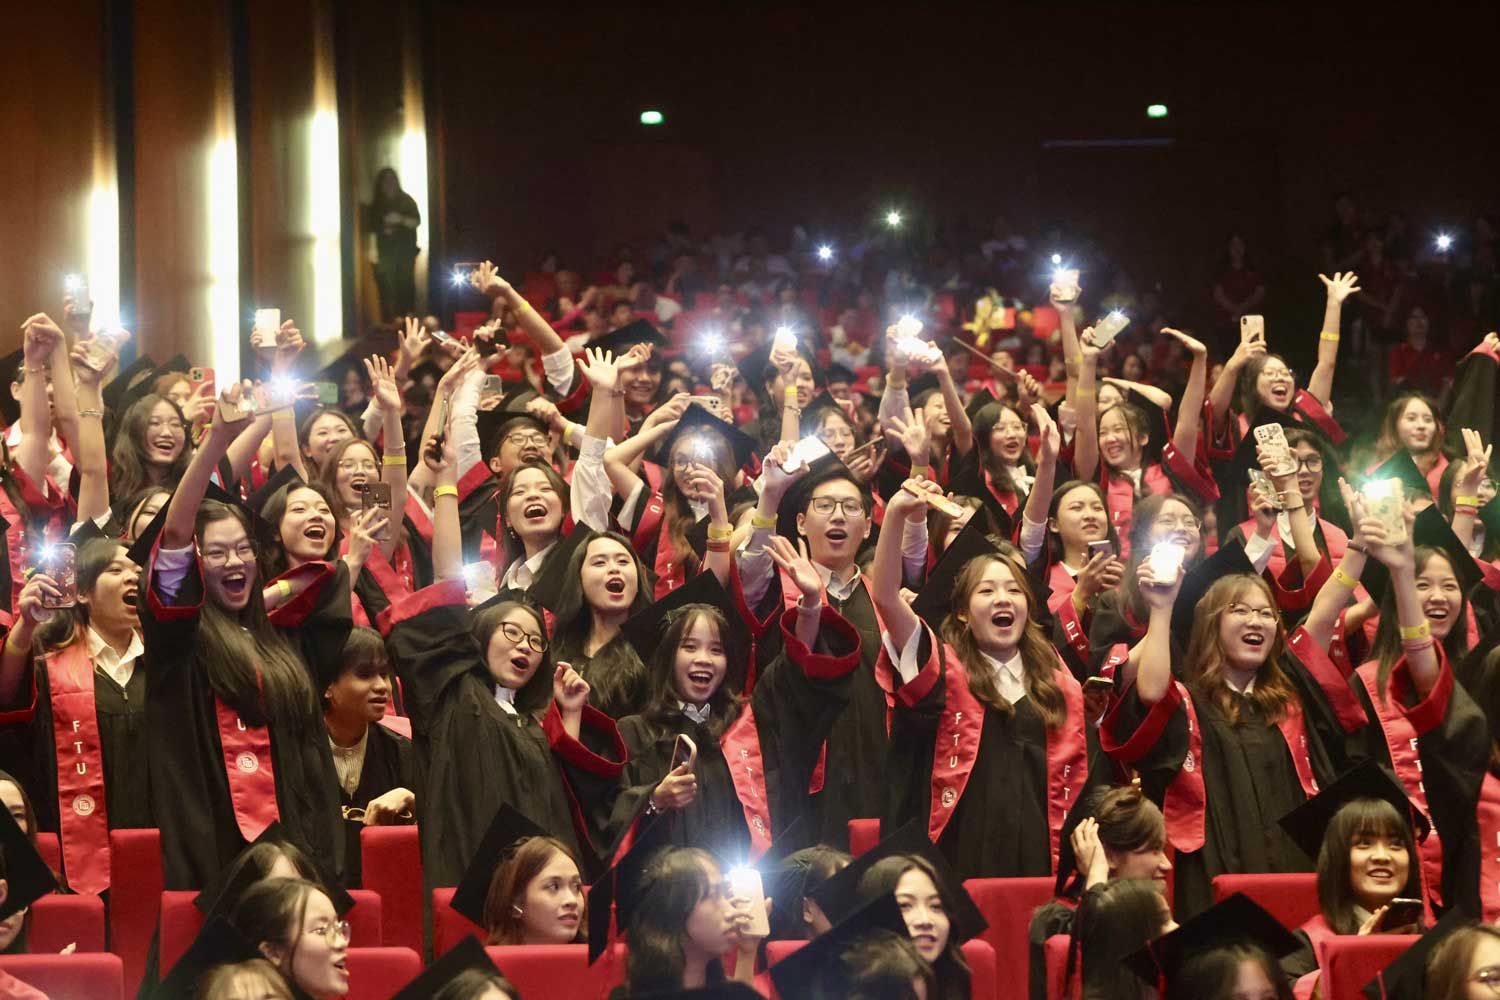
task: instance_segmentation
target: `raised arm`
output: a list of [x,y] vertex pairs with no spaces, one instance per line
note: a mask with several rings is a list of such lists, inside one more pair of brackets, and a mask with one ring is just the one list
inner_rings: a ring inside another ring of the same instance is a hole
[[[433,401],[424,424],[421,440],[425,442],[443,430],[444,410],[448,410],[450,417],[454,397],[468,374],[478,366],[478,353],[471,347],[464,350],[440,379],[434,392]],[[432,468],[425,463],[410,471],[408,477],[408,490],[416,490],[420,493],[432,485]]]
[[1266,346],[1262,333],[1247,333],[1242,326],[1240,343],[1227,361],[1209,393],[1209,400],[1215,424],[1211,431],[1215,435],[1228,431],[1232,423],[1231,412],[1240,375],[1251,360],[1265,356]]
[[1149,608],[1149,622],[1146,635],[1132,652],[1123,669],[1123,685],[1117,685],[1117,690],[1129,685],[1133,676],[1138,696],[1144,705],[1154,704],[1166,696],[1172,682],[1171,661],[1171,626],[1172,608],[1180,590],[1184,574],[1180,565],[1171,581],[1159,584],[1152,570],[1151,559],[1142,560],[1138,570],[1138,580],[1140,591]]
[[1165,328],[1161,332],[1180,341],[1191,354],[1192,359],[1189,377],[1180,402],[1176,426],[1173,437],[1173,445],[1187,462],[1191,463],[1195,460],[1200,434],[1207,373],[1207,348],[1202,342],[1175,329]]
[[1493,445],[1485,446],[1479,431],[1463,427],[1462,433],[1466,454],[1461,467],[1453,479],[1453,509],[1452,526],[1454,533],[1466,547],[1472,545],[1474,526],[1479,506],[1479,487],[1489,466]]
[[211,477],[232,441],[251,421],[247,413],[229,421],[225,415],[225,408],[236,410],[242,395],[249,389],[241,384],[234,384],[224,391],[207,430],[170,500],[159,544],[164,549],[180,549],[192,543],[197,513],[202,504]]
[[1263,445],[1257,444],[1257,457],[1262,469],[1270,480],[1279,500],[1288,514],[1297,561],[1304,580],[1311,580],[1322,558],[1316,543],[1307,509],[1297,484],[1296,466],[1292,465],[1290,469],[1276,467],[1274,457],[1267,453]]
[[899,413],[893,413],[885,419],[887,437],[894,436],[906,451],[910,461],[910,472],[913,478],[930,478],[932,470],[930,440],[925,423],[908,407]]
[[712,572],[723,586],[728,586],[731,563],[730,549],[733,530],[729,521],[725,496],[725,485],[710,465],[694,463],[688,475],[688,486],[692,495],[705,501],[709,510],[708,535],[703,563],[704,568]]
[[954,458],[968,454],[974,446],[974,438],[972,425],[951,373],[945,361],[939,355],[937,362],[926,366],[930,370],[935,372],[948,414]]
[[[1414,508],[1408,503],[1405,508],[1406,540],[1400,545],[1386,544],[1384,527],[1378,522],[1368,528],[1368,542],[1371,554],[1390,570],[1390,585],[1394,594],[1403,649],[1414,686],[1419,696],[1425,697],[1436,684],[1439,674],[1439,662],[1435,653],[1429,623],[1416,587],[1412,528],[1415,518]],[[1464,623],[1458,622],[1453,627],[1462,628]]]
[[1359,291],[1357,276],[1352,272],[1336,272],[1331,279],[1321,273],[1319,277],[1326,287],[1327,295],[1323,323],[1319,339],[1317,361],[1308,383],[1307,390],[1326,409],[1330,404],[1337,357],[1342,305],[1349,295]]
[[1065,363],[1066,377],[1065,401],[1071,406],[1076,408],[1075,396],[1079,366],[1081,362],[1081,345],[1076,326],[1075,311],[1076,297],[1060,297],[1059,292],[1072,292],[1053,281],[1049,288],[1049,300],[1058,313],[1060,338]]
[[925,519],[928,510],[925,502],[910,490],[941,495],[941,488],[935,483],[914,478],[907,480],[887,503],[886,520],[890,530],[883,530],[877,543],[871,578],[871,597],[881,621],[893,645],[898,649],[904,648],[912,633],[920,627],[920,620],[900,594],[903,583],[903,563],[901,549],[901,532],[893,529],[907,521]]
[[[236,481],[241,480],[248,474],[251,462],[272,428],[272,415],[268,413],[260,413],[239,433],[226,451],[226,457],[231,467],[231,480]],[[209,401],[210,407],[209,414],[210,420],[216,401],[212,394],[212,387],[210,383],[204,383],[210,392]]]
[[515,314],[518,325],[536,347],[539,353],[545,356],[566,349],[564,341],[551,326],[510,283],[500,276],[494,264],[485,260],[475,276],[481,291],[492,299],[502,299]]
[[[398,520],[406,507],[408,489],[407,459],[401,422],[401,402],[393,369],[384,358],[374,355],[364,361],[376,404],[382,414],[382,463],[381,480],[391,487],[391,517]],[[378,544],[388,559],[396,549],[398,531],[386,530]]]
[[[40,487],[44,483],[50,459],[50,442],[52,433],[51,406],[47,393],[48,365],[54,355],[54,348],[64,338],[61,330],[46,314],[35,314],[23,324],[23,362],[25,373],[19,402],[21,408],[20,425],[22,437],[16,452],[17,463],[27,476]],[[68,378],[66,369],[56,372],[57,379]]]
[[[79,446],[79,405],[69,359],[70,351],[67,339],[63,336],[58,338],[54,344],[49,364],[53,374],[51,408],[52,422],[62,440],[70,447],[76,450]],[[60,488],[67,489],[67,484],[59,483]]]
[[1164,412],[1169,411],[1172,405],[1172,396],[1165,390],[1155,386],[1129,380],[1116,376],[1106,376],[1098,381],[1116,386],[1124,393],[1131,392],[1138,394]]
[[1077,423],[1074,442],[1074,473],[1077,478],[1084,481],[1092,481],[1097,470],[1098,456],[1098,432],[1097,397],[1095,382],[1099,350],[1092,345],[1092,328],[1087,328],[1080,341],[1080,362],[1078,368],[1077,385],[1073,392]]
[[1307,615],[1301,625],[1324,651],[1328,650],[1334,636],[1340,614],[1353,600],[1357,584],[1367,564],[1368,551],[1367,526],[1378,527],[1378,522],[1367,517],[1359,497],[1341,477],[1339,485],[1353,524],[1353,534],[1335,571],[1317,592]]
[[76,380],[79,424],[75,457],[75,466],[79,473],[78,522],[97,521],[110,513],[107,455],[103,426],[103,404],[101,398],[100,385],[114,367],[116,358],[112,351],[102,371],[97,371],[88,363],[90,358],[88,351],[81,343],[72,350],[70,358]]
[[[822,609],[823,586],[821,577],[809,559],[805,541],[800,540],[797,549],[783,536],[773,535],[766,544],[765,551],[776,567],[788,574],[801,593],[797,604],[796,637],[811,650],[817,641]],[[897,575],[899,580],[899,551],[897,557]]]
[[[432,433],[423,438],[421,450],[422,460],[431,474],[434,483],[432,560],[435,580],[439,581],[463,579],[463,563],[459,500],[456,482],[457,458],[450,427],[435,427]],[[440,433],[443,441],[437,441]]]
[[1022,551],[1028,565],[1038,557],[1046,543],[1046,529],[1049,508],[1054,490],[1057,459],[1061,444],[1060,431],[1042,404],[1033,402],[1030,415],[1038,430],[1039,448],[1036,475],[1024,506],[1021,539]]

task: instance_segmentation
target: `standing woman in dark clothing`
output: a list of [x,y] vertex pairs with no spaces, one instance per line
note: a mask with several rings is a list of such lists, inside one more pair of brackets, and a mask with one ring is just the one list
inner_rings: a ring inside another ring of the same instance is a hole
[[[240,506],[204,498],[212,471],[249,418],[228,419],[238,405],[238,386],[228,390],[167,511],[157,547],[147,560],[149,587],[141,614],[145,645],[152,801],[162,835],[165,886],[174,890],[201,886],[277,818],[293,840],[307,847],[321,869],[335,879],[342,877],[344,853],[336,779],[310,671],[281,627],[272,624],[264,608],[247,514]],[[338,618],[338,608],[324,607],[293,620],[282,615],[285,627],[306,626],[316,617]],[[347,590],[328,589],[336,605],[341,597],[345,629],[350,615]],[[284,582],[298,596],[308,583],[302,578]]]
[[380,169],[375,181],[375,195],[366,209],[365,225],[371,240],[369,259],[374,267],[383,320],[411,313],[415,310],[414,264],[419,251],[415,234],[421,220],[420,210],[413,198],[401,188],[398,176],[391,167]]

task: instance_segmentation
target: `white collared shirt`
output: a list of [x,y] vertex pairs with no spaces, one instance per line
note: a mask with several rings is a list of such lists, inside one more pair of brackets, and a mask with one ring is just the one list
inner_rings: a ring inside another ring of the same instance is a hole
[[678,702],[683,715],[687,718],[701,725],[707,725],[711,712],[710,705],[706,703],[700,706],[682,701]]
[[981,656],[992,671],[998,692],[1013,706],[1027,696],[1025,685],[1022,659],[1019,649],[1006,661],[1001,661],[981,651]]
[[1242,696],[1248,696],[1253,693],[1255,685],[1255,677],[1252,676],[1243,688],[1236,687],[1233,682],[1226,674],[1224,679],[1229,688]]
[[352,796],[359,785],[368,744],[368,726],[360,739],[355,745],[348,747],[339,746],[329,735],[329,743],[337,776],[341,787],[346,795]]
[[494,695],[496,702],[503,711],[514,716],[519,714],[515,707],[514,702],[517,693],[515,689],[507,688],[499,684],[495,684]]
[[135,662],[144,652],[143,643],[139,631],[132,631],[130,644],[124,653],[120,653],[91,627],[86,627],[85,634],[89,655],[95,667],[102,670],[122,688],[127,686],[134,673]]
[[856,567],[847,581],[840,581],[833,576],[833,570],[818,563],[812,563],[822,579],[826,595],[831,600],[845,601],[852,595],[859,584],[861,577]]
[[516,560],[507,568],[498,589],[525,590],[531,586],[546,556],[556,543],[554,541],[530,558]]

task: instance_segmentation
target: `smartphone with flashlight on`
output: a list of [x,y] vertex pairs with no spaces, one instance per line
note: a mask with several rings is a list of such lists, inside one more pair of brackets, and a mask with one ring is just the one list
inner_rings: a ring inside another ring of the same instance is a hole
[[801,439],[793,446],[783,471],[793,473],[799,471],[830,453],[829,447],[817,435],[810,435]]
[[1242,339],[1255,339],[1264,340],[1265,332],[1263,315],[1241,315],[1240,323]]
[[731,870],[726,877],[728,884],[731,904],[736,910],[746,913],[750,919],[743,929],[744,936],[755,938],[766,938],[770,932],[762,879],[760,873],[754,868],[744,867]]
[[458,262],[453,266],[452,285],[456,288],[469,288],[479,290],[478,277],[482,262]]
[[117,355],[122,338],[119,333],[99,330],[88,339],[81,342],[85,352],[83,361],[89,368],[97,373],[102,374],[106,371]]
[[89,285],[87,276],[80,273],[66,275],[64,282],[64,288],[71,301],[73,313],[80,315],[88,315],[92,308]]
[[1102,349],[1110,344],[1129,324],[1130,320],[1123,312],[1115,310],[1100,318],[1093,327],[1092,345],[1097,348]]
[[678,734],[675,740],[669,770],[674,771],[685,765],[690,772],[695,767],[698,749],[694,741],[685,734]]
[[255,345],[262,350],[274,350],[277,345],[277,335],[281,326],[281,314],[279,308],[261,308],[255,310],[252,334],[259,334]]
[[1073,268],[1064,268],[1054,271],[1052,286],[1051,290],[1053,299],[1058,303],[1069,304],[1076,302],[1080,293],[1079,283],[1080,273],[1079,269]]
[[1367,481],[1361,488],[1363,503],[1369,515],[1379,520],[1386,534],[1384,545],[1402,545],[1408,539],[1404,514],[1405,494],[1404,485],[1399,478]]
[[1153,577],[1159,586],[1169,586],[1176,581],[1176,576],[1182,565],[1186,554],[1184,546],[1174,542],[1160,542],[1153,546],[1148,558]]
[[220,396],[217,404],[221,420],[227,423],[234,423],[255,415],[261,408],[260,402],[251,390],[243,388],[238,401],[232,402]]
[[59,592],[58,596],[44,595],[41,600],[41,607],[54,610],[73,607],[77,602],[76,567],[76,547],[72,542],[43,543],[36,552],[33,571],[48,576],[55,584]]

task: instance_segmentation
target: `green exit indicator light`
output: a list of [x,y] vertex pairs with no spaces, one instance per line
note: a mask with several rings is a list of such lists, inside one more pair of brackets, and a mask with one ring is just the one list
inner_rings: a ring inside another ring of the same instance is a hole
[[1146,111],[1148,118],[1158,119],[1167,117],[1168,113],[1168,107],[1164,104],[1157,103],[1148,105]]
[[663,123],[664,119],[664,115],[659,110],[647,110],[640,113],[640,122],[644,125],[659,125]]

